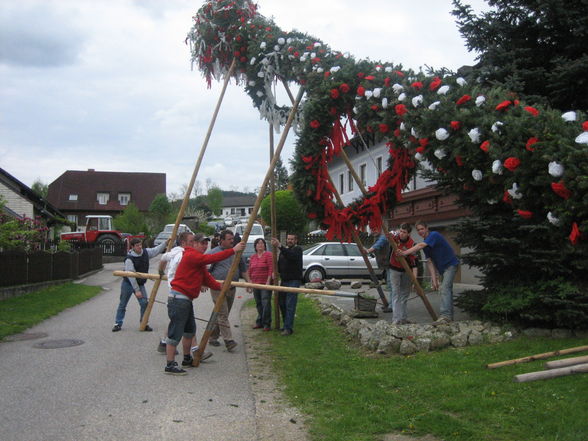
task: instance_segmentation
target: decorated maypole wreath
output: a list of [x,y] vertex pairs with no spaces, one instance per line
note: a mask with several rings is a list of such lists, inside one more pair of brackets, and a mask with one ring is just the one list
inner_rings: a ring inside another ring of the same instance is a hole
[[[436,179],[440,187],[458,195],[462,204],[482,213],[498,205],[530,224],[549,223],[555,235],[568,238],[571,243],[584,245],[588,223],[588,122],[584,113],[571,111],[566,113],[525,103],[512,93],[498,88],[485,88],[444,71],[430,75],[387,62],[358,61],[349,55],[332,49],[319,39],[300,32],[286,32],[258,13],[256,5],[248,0],[212,0],[205,3],[194,18],[195,22],[188,36],[193,60],[209,83],[224,76],[234,58],[238,64],[234,79],[244,86],[261,116],[279,129],[286,119],[289,107],[278,105],[272,88],[277,81],[305,86],[306,97],[298,118],[298,136],[293,164],[293,187],[309,218],[316,219],[328,228],[328,238],[350,239],[352,230],[362,230],[367,225],[379,227],[383,215],[401,199],[401,192],[419,166]],[[390,156],[385,170],[366,196],[345,207],[337,206],[333,198],[334,190],[328,176],[328,164],[349,142],[348,133],[359,136],[369,133],[387,144]]]

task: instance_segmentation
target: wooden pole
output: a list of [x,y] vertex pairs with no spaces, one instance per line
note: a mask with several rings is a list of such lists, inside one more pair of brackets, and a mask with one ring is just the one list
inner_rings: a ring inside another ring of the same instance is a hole
[[[291,110],[280,140],[276,149],[276,152],[270,164],[263,182],[261,186],[253,209],[241,240],[246,243],[258,211],[270,178],[274,171],[276,162],[280,155],[304,92],[304,88],[301,87],[296,100]],[[216,302],[208,325],[205,330],[199,345],[199,350],[194,354],[193,367],[199,367],[201,356],[204,351],[210,336],[217,322],[218,313],[226,297],[226,293],[229,289],[231,280],[236,272],[242,255],[242,250],[235,254],[233,261]]]
[[545,368],[548,369],[560,368],[579,364],[583,364],[588,363],[588,356],[579,356],[581,357],[576,357],[558,360],[547,362],[545,364]]
[[543,371],[534,372],[516,375],[514,378],[514,382],[527,382],[540,380],[544,379],[548,379],[580,373],[588,373],[588,363],[576,365]]
[[563,355],[586,351],[588,351],[588,345],[582,346],[571,348],[553,351],[510,360],[489,364],[485,367],[491,369],[517,364],[524,363],[547,358]]
[[[190,199],[190,195],[194,186],[198,172],[200,167],[210,138],[230,79],[233,74],[236,67],[236,59],[234,58],[226,75],[221,92],[219,97],[210,123],[203,143],[201,147],[200,152],[182,203],[180,207],[170,239],[167,246],[167,252],[171,249],[176,238],[179,225],[184,216],[185,211]],[[140,324],[140,331],[144,331],[147,325],[161,281],[156,279],[150,295],[147,307]]]
[[[271,187],[270,200],[271,224],[271,237],[277,237],[277,220],[275,194],[275,169],[270,182]],[[274,310],[274,329],[280,329],[280,323],[281,319],[279,306],[278,291],[274,290],[272,294]],[[279,285],[278,258],[278,248],[272,245],[273,278],[274,284]],[[269,127],[270,153],[270,163],[273,159],[274,155],[274,136],[272,124],[270,122]]]

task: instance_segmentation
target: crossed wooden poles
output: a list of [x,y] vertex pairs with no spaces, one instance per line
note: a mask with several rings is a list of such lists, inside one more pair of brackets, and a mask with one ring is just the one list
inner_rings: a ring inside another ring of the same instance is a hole
[[[274,170],[304,93],[304,87],[300,87],[297,97],[293,96],[288,87],[287,83],[282,81],[293,104],[281,137],[274,153],[273,150],[273,132],[270,124],[270,163],[241,240],[247,242],[252,227],[257,215],[269,182],[271,181],[272,231],[272,236],[276,237],[275,223]],[[178,213],[174,227],[167,248],[167,252],[171,249],[176,238],[178,229],[185,212],[201,164],[229,82],[235,70],[236,60],[234,59],[225,77],[220,95],[188,186]],[[243,252],[239,251],[235,255],[231,266],[224,282],[210,318],[199,345],[199,349],[194,355],[193,366],[199,366],[201,358],[212,332],[217,324],[220,309],[232,284],[231,280],[236,272]],[[356,242],[384,305],[384,307],[388,307],[388,302],[377,279],[366,252],[356,231],[354,231],[353,238]],[[148,304],[140,325],[140,330],[144,331],[149,319],[162,278],[157,276],[149,298]],[[398,258],[412,279],[431,316],[436,320],[436,315],[403,257]],[[344,158],[357,183],[365,195],[366,191],[345,154]],[[274,248],[274,280],[277,280],[276,250]],[[264,285],[264,289],[270,288],[281,291],[287,291],[285,287],[280,287]],[[276,314],[276,326],[279,327],[279,314],[276,300],[275,306]],[[342,201],[334,186],[335,196],[338,202],[342,205]],[[396,250],[396,243],[389,237],[392,248]],[[306,288],[303,292],[310,292]],[[320,293],[326,294],[325,290]]]

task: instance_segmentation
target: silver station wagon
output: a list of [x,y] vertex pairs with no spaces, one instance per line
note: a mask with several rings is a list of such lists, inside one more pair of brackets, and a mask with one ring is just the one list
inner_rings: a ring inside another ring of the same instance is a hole
[[[369,272],[356,243],[325,242],[321,242],[303,251],[303,268],[304,280],[307,282],[323,280],[330,277],[339,278],[369,277]],[[371,254],[369,259],[377,277],[381,277],[382,271],[378,267],[375,257]]]

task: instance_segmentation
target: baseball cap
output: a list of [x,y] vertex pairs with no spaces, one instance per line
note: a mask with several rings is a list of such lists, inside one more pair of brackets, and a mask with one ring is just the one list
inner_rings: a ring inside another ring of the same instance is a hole
[[211,239],[203,234],[204,233],[197,233],[194,235],[194,239],[197,243],[198,242],[210,241]]

